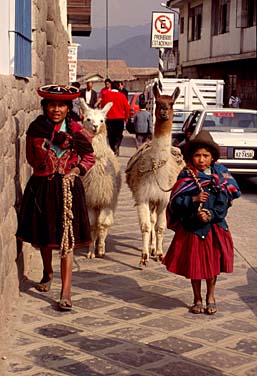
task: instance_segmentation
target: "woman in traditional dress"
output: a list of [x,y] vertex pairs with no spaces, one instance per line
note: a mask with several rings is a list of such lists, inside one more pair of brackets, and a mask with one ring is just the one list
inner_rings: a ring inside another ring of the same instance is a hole
[[22,241],[30,243],[41,252],[43,267],[43,276],[40,282],[36,287],[39,292],[49,292],[53,278],[52,257],[52,249],[61,249],[61,272],[62,288],[60,297],[59,308],[63,310],[68,310],[72,309],[71,296],[72,262],[73,256],[72,251],[74,247],[90,244],[90,228],[86,204],[85,193],[79,175],[84,175],[95,163],[91,141],[83,134],[82,126],[72,120],[70,114],[72,110],[72,100],[78,97],[80,93],[78,88],[70,86],[47,85],[38,89],[38,93],[42,98],[43,115],[38,116],[28,127],[26,139],[26,159],[33,169],[33,173],[28,182],[25,189],[18,221],[17,237]]

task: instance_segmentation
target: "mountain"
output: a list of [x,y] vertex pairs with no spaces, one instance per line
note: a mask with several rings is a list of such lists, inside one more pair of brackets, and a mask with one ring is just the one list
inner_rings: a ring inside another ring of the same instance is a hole
[[[151,48],[150,47],[151,24],[145,24],[147,25],[133,27],[125,26],[117,26],[108,28],[108,57],[110,60],[115,59],[124,59],[129,67],[158,67],[158,50]],[[90,38],[82,37],[74,38],[74,42],[80,44],[78,51],[78,59],[106,59],[106,28],[97,28],[92,31]]]

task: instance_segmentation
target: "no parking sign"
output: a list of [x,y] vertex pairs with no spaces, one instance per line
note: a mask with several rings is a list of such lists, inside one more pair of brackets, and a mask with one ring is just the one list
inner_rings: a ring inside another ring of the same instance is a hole
[[152,15],[152,30],[151,47],[154,48],[173,48],[173,44],[174,22],[174,14],[170,13],[159,13],[153,12]]

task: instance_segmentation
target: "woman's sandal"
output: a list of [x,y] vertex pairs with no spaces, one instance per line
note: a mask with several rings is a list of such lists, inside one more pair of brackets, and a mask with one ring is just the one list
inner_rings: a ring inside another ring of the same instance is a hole
[[195,303],[191,308],[191,312],[195,314],[200,314],[204,313],[204,308],[203,304],[199,302],[200,303]]
[[51,278],[49,281],[45,282],[43,282],[43,278],[40,283],[36,285],[35,289],[36,287],[36,291],[37,290],[40,292],[46,292],[50,291],[52,280]]
[[63,311],[71,311],[72,307],[72,304],[70,299],[65,298],[61,298],[59,303],[58,305],[60,310]]
[[217,311],[216,303],[215,301],[211,303],[206,302],[206,313],[209,315],[215,314]]

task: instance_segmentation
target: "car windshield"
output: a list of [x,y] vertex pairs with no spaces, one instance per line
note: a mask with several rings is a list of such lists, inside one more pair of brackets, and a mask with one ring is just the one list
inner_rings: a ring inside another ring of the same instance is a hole
[[184,124],[184,123],[187,119],[191,113],[191,111],[184,111],[174,110],[173,119],[173,123],[177,123]]
[[257,113],[235,112],[230,111],[224,112],[220,112],[210,112],[206,113],[203,123],[202,129],[204,129],[213,132],[220,132],[241,133],[257,133]]
[[134,93],[128,93],[128,102],[131,104],[132,99],[134,95]]

